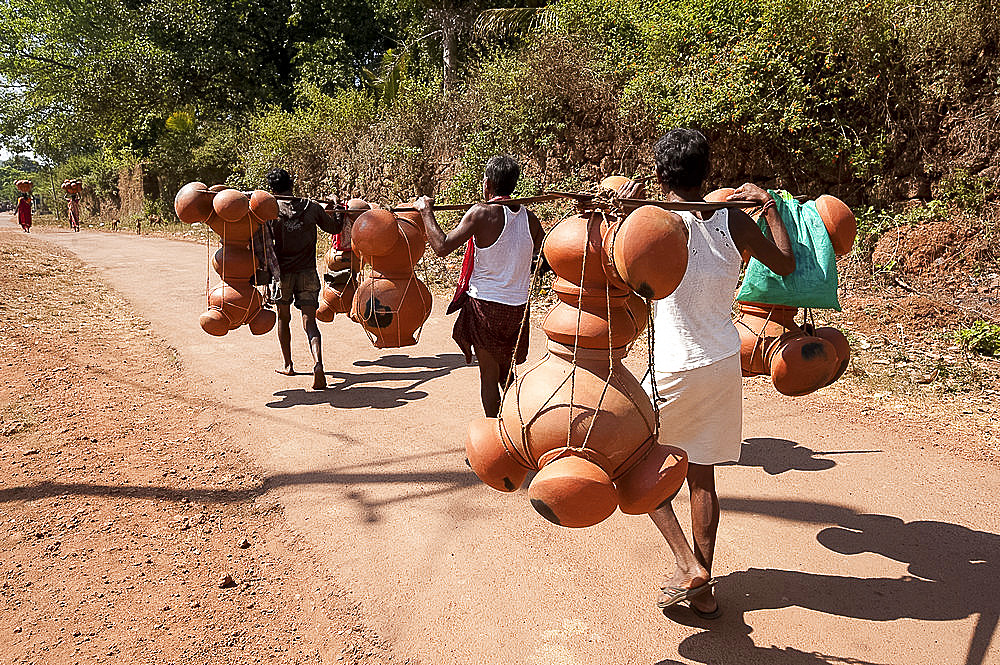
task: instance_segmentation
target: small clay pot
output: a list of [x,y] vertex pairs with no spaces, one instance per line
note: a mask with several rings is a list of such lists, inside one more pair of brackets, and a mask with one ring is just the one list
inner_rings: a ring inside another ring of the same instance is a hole
[[230,328],[230,324],[228,318],[222,313],[221,309],[211,308],[203,313],[199,319],[199,323],[202,329],[207,333],[214,336],[223,336],[229,332]]
[[272,309],[261,308],[253,318],[248,322],[248,326],[252,334],[256,336],[262,335],[271,331],[276,323],[277,317],[276,313]]
[[857,225],[855,216],[848,206],[839,199],[829,195],[821,195],[815,202],[816,208],[828,232],[836,255],[840,256],[845,255],[852,250],[857,234]]
[[261,223],[276,219],[279,217],[279,211],[277,199],[271,194],[263,190],[254,190],[251,195],[249,202],[249,212]]
[[185,185],[177,192],[174,202],[174,210],[181,222],[190,224],[207,221],[214,212],[213,203],[215,195],[208,191],[205,185],[200,182],[193,182]]
[[687,454],[679,448],[653,441],[648,450],[632,468],[617,478],[615,482],[618,493],[620,508],[623,513],[637,515],[651,512],[673,497],[681,487],[686,477],[688,466]]
[[849,343],[846,337],[840,330],[830,327],[820,327],[812,331],[813,335],[829,342],[833,345],[836,351],[838,359],[838,364],[837,369],[832,377],[826,385],[830,385],[842,376],[845,372],[849,364],[851,353]]
[[466,447],[466,462],[481,481],[493,488],[503,492],[512,492],[521,487],[530,468],[523,462],[513,456],[505,447],[501,437],[498,418],[480,418],[470,422]]
[[603,216],[598,213],[573,215],[559,222],[546,236],[543,251],[546,260],[556,275],[577,285],[581,285],[589,289],[601,288],[609,282],[603,267],[606,260],[601,233]]
[[241,191],[234,189],[224,189],[216,194],[213,201],[213,209],[219,217],[228,222],[234,222],[248,216],[250,201]]
[[673,212],[649,205],[634,210],[615,230],[611,242],[613,266],[618,275],[631,289],[644,298],[659,299],[669,296],[679,285],[686,270],[688,257],[687,240],[687,230],[681,218]]
[[809,335],[802,331],[793,331],[782,336],[769,350],[767,361],[773,385],[780,393],[790,396],[802,396],[816,391],[832,382],[840,364],[836,349],[833,344],[824,339]]
[[573,454],[568,454],[545,465],[535,476],[529,486],[528,494],[530,502],[537,512],[552,523],[565,527],[576,528],[592,526],[609,517],[618,506],[617,492],[611,479],[603,469],[593,462]]
[[[633,181],[626,177],[618,175],[606,176],[601,182],[600,186],[605,189],[617,192],[623,185],[632,183]],[[632,196],[631,198],[645,199],[647,195],[646,187],[643,184]]]
[[341,291],[325,283],[320,293],[320,301],[315,318],[323,322],[332,322],[336,313],[349,313],[357,287],[356,281],[352,278]]

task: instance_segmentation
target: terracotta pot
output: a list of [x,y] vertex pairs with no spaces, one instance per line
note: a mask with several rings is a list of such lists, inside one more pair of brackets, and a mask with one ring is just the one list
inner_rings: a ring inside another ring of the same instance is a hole
[[249,199],[239,190],[227,188],[217,193],[214,198],[213,203],[213,209],[219,217],[228,222],[234,222],[242,219],[249,214],[250,206]]
[[257,313],[248,323],[248,327],[253,335],[257,336],[265,334],[271,331],[276,323],[277,317],[276,313],[270,309],[262,308]]
[[541,515],[554,524],[567,527],[577,528],[595,525],[610,516],[618,506],[617,492],[611,478],[598,464],[571,453],[564,455],[541,468],[530,483],[528,493],[531,505]]
[[230,283],[241,282],[248,282],[255,272],[256,266],[253,254],[245,245],[227,244],[220,247],[212,257],[212,266],[216,273],[225,281]]
[[620,508],[623,513],[634,515],[646,514],[656,509],[675,495],[685,481],[688,468],[688,461],[686,452],[679,448],[654,441],[652,445],[636,464],[616,479]]
[[791,396],[805,395],[828,385],[837,379],[846,368],[850,353],[846,338],[835,329],[821,327],[822,335],[813,335],[796,324],[794,318],[798,310],[792,307],[739,302],[738,306],[739,314],[736,324],[741,340],[741,366],[744,376],[769,375],[775,388],[783,394]]
[[635,293],[630,291],[626,303],[626,308],[630,316],[633,320],[637,330],[637,336],[645,330],[648,324],[649,320],[650,309],[645,299]]
[[534,470],[522,460],[511,453],[505,446],[500,433],[498,418],[481,418],[470,422],[466,447],[466,460],[469,466],[484,483],[497,490],[510,493],[521,487],[529,470]]
[[214,287],[209,294],[209,308],[220,311],[228,323],[229,331],[236,328],[252,319],[262,307],[262,299],[258,291],[248,284],[244,285],[222,282]]
[[279,211],[277,199],[271,194],[263,190],[254,190],[251,195],[249,202],[249,212],[261,223],[277,219],[279,215]]
[[231,188],[229,186],[222,184],[215,184],[208,188],[210,191],[218,193]]
[[358,286],[353,278],[340,290],[332,287],[328,284],[324,284],[320,293],[320,301],[315,318],[323,322],[331,322],[336,314],[349,312]]
[[603,242],[601,233],[604,216],[599,213],[592,213],[572,216],[562,220],[550,230],[545,239],[543,250],[544,256],[556,275],[575,284],[591,289],[604,287],[608,282],[603,266],[608,261],[604,251]]
[[213,203],[215,195],[208,191],[203,182],[192,182],[183,186],[177,193],[174,200],[174,210],[181,222],[190,224],[207,221],[214,212]]
[[[616,192],[625,184],[634,182],[626,177],[618,175],[606,176],[601,182],[600,186],[605,189],[611,190]],[[642,185],[632,196],[631,198],[645,199],[647,196],[646,185]]]
[[431,310],[432,299],[429,290],[420,280],[413,276],[403,280],[394,280],[376,276],[367,278],[358,285],[352,304],[350,318],[362,325],[372,338],[376,348],[392,348],[409,346],[416,343],[415,333],[425,322]]
[[849,207],[837,198],[829,195],[821,195],[815,202],[816,208],[829,234],[836,255],[841,256],[849,253],[852,249],[856,238],[857,230],[856,219]]
[[361,214],[354,222],[352,229],[352,247],[365,258],[387,255],[396,245],[400,236],[400,222],[394,214],[386,210],[370,210]]
[[24,193],[30,193],[33,188],[33,182],[29,180],[19,180],[15,182],[15,184],[18,191]]
[[199,323],[202,329],[207,333],[214,336],[223,336],[228,333],[230,329],[230,325],[228,320],[219,309],[209,309],[200,316]]
[[355,197],[348,200],[346,204],[346,208],[353,210],[369,210],[373,207],[364,199]]
[[631,212],[622,223],[613,229],[610,243],[613,266],[619,277],[634,291],[645,298],[660,299],[669,296],[681,282],[687,266],[687,230],[681,218],[672,212],[653,206],[643,206]]
[[417,229],[414,225],[404,220],[399,220],[396,243],[384,255],[366,256],[362,261],[371,265],[374,271],[385,277],[396,279],[405,278],[412,274],[415,267],[425,253],[426,247],[425,237],[421,229]]
[[832,344],[836,351],[838,359],[838,364],[837,369],[832,377],[826,385],[830,385],[842,376],[845,372],[849,364],[851,353],[849,343],[846,337],[840,330],[830,327],[819,327],[812,332],[814,336],[824,339]]
[[576,344],[583,348],[595,349],[619,348],[630,344],[638,335],[640,330],[633,314],[627,307],[629,292],[616,290],[606,286],[599,290],[583,290],[558,277],[553,284],[553,290],[562,301],[550,310],[542,326],[549,339],[570,346]]

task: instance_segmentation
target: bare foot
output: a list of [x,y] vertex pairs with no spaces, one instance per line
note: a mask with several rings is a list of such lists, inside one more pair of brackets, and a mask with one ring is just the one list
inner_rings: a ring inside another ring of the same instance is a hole
[[321,365],[314,368],[313,376],[314,374],[314,381],[312,387],[315,390],[322,390],[327,388],[327,384],[324,371]]
[[282,369],[275,369],[274,371],[279,374],[287,376],[294,376],[295,372],[292,365],[288,365]]

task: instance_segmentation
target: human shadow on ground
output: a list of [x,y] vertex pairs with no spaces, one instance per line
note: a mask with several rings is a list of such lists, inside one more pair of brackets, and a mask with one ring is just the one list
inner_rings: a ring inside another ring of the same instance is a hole
[[712,626],[709,634],[701,633],[683,641],[678,653],[697,662],[728,663],[864,663],[820,654],[756,647],[748,637],[752,629],[746,622],[745,613],[761,610],[796,606],[837,616],[873,621],[889,621],[906,618],[924,621],[955,621],[978,615],[963,663],[967,665],[982,665],[1000,617],[1000,535],[939,521],[905,521],[891,516],[858,513],[843,506],[797,501],[762,501],[742,499],[723,500],[723,511],[735,510],[812,523],[833,524],[817,532],[817,541],[828,549],[848,556],[864,553],[874,553],[908,565],[909,575],[898,578],[863,578],[785,570],[757,569],[735,572],[720,578],[718,586],[726,614],[715,622],[700,621],[684,608],[664,612],[669,618],[693,626]]
[[[204,504],[225,503],[237,504],[252,501],[276,489],[298,486],[324,485],[355,503],[362,510],[362,519],[369,524],[381,520],[379,509],[387,505],[447,494],[480,484],[475,475],[463,465],[453,470],[426,471],[390,470],[393,465],[410,462],[415,459],[451,455],[458,460],[465,454],[463,449],[451,449],[426,454],[401,456],[382,461],[296,473],[274,474],[266,476],[254,487],[236,490],[220,487],[202,487],[181,488],[150,485],[106,484],[95,482],[70,482],[44,481],[30,485],[0,489],[0,504],[18,501],[30,501],[68,494],[126,499],[184,501]],[[363,487],[372,485],[398,487],[399,491],[394,494],[382,489],[377,496],[368,494]]]
[[[383,409],[403,406],[409,402],[427,397],[428,393],[416,388],[430,381],[444,376],[464,364],[464,357],[460,354],[443,354],[427,357],[411,357],[395,354],[372,361],[356,361],[353,365],[361,367],[422,368],[417,371],[390,371],[363,373],[354,373],[334,371],[327,372],[329,387],[325,390],[288,389],[275,392],[279,400],[266,403],[266,407],[279,409],[297,406],[326,404],[335,408],[364,408]],[[403,386],[393,387],[366,384],[405,382]]]
[[719,466],[734,466],[759,467],[770,475],[776,475],[793,470],[806,471],[818,471],[827,470],[836,466],[836,461],[822,458],[833,455],[881,453],[881,450],[814,451],[796,442],[784,439],[783,438],[748,438],[742,444],[739,461],[726,463]]

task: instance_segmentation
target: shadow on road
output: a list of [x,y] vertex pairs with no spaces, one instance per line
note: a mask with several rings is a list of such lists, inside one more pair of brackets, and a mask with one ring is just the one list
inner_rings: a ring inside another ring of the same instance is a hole
[[818,471],[827,470],[836,466],[836,461],[822,458],[833,455],[858,454],[869,454],[883,452],[878,450],[814,451],[793,441],[775,438],[748,438],[743,442],[739,461],[734,463],[727,463],[719,466],[732,466],[758,467],[771,475],[776,475],[793,470],[806,471]]
[[758,610],[800,607],[833,615],[872,621],[889,621],[906,618],[924,621],[955,621],[978,615],[964,662],[968,665],[982,665],[1000,617],[1000,535],[939,521],[906,522],[893,516],[860,514],[844,506],[798,501],[763,501],[743,499],[725,499],[722,511],[733,510],[816,524],[833,524],[817,532],[818,543],[833,551],[848,556],[871,552],[908,565],[910,575],[899,578],[862,578],[773,569],[753,569],[732,573],[719,579],[720,599],[726,613],[716,622],[701,621],[682,607],[665,612],[666,617],[684,624],[712,629],[684,640],[679,647],[680,655],[702,663],[787,663],[807,665],[834,663],[866,663],[862,661],[775,647],[763,648],[753,645],[745,614]]
[[[443,354],[427,357],[411,357],[397,354],[383,357],[373,361],[357,361],[353,364],[360,367],[419,368],[423,371],[396,372],[390,371],[361,373],[327,372],[330,386],[327,390],[317,391],[302,389],[291,389],[274,392],[279,400],[266,403],[267,407],[276,409],[307,405],[325,404],[339,409],[366,408],[380,409],[401,407],[409,402],[427,397],[428,393],[416,388],[432,380],[445,376],[458,367],[465,366],[462,354]],[[365,384],[407,382],[404,386],[392,387]]]

